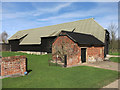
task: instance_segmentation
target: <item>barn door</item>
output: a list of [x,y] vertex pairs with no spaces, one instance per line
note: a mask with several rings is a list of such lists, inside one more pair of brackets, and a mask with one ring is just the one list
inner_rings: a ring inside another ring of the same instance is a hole
[[64,61],[64,67],[68,66],[67,65],[67,55],[64,55],[64,59],[65,63]]
[[81,59],[82,63],[86,62],[86,48],[81,48]]

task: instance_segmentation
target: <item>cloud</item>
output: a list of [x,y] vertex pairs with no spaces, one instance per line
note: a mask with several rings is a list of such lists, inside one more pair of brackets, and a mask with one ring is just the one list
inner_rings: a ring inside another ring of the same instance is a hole
[[1,14],[3,15],[3,19],[12,19],[22,17],[30,16],[32,12],[17,12],[15,13],[11,13]]
[[[117,7],[115,5],[108,3],[95,3],[95,5],[94,7],[90,6],[92,8],[84,7],[86,6],[81,5],[81,7],[76,6],[80,4],[66,3],[56,3],[58,4],[52,3],[50,4],[50,5],[43,4],[46,5],[43,7],[40,5],[36,3],[36,5],[31,5],[32,10],[29,10],[29,7],[25,7],[30,11],[22,11],[21,9],[21,12],[15,8],[13,8],[17,11],[13,13],[11,9],[7,8],[6,12],[5,13],[3,9],[3,21],[4,27],[2,28],[10,33],[10,35],[11,35],[17,31],[26,29],[31,28],[33,28],[45,26],[57,24],[68,22],[69,22],[86,18],[93,17],[94,17],[97,22],[106,29],[111,22],[112,21],[116,23],[117,23],[118,17],[117,11]],[[70,11],[66,11],[69,9],[65,9],[70,7]],[[61,9],[62,12],[58,13]],[[52,4],[54,5],[52,6],[51,4]],[[23,6],[24,7],[27,5]],[[72,8],[73,6],[74,8]],[[75,4],[75,7],[74,6]],[[83,9],[82,7],[83,6]]]
[[112,11],[108,8],[103,7],[103,8],[99,6],[94,9],[89,10],[85,11],[86,10],[82,11],[83,10],[79,11],[71,12],[66,13],[56,16],[54,16],[42,19],[37,19],[37,21],[49,21],[57,19],[63,19],[72,18],[76,18],[89,17],[89,16],[93,17],[97,15],[103,14],[107,12],[109,13],[113,13],[113,11]]
[[[3,13],[2,14],[4,19],[10,19],[22,17],[26,17],[30,16],[34,17],[35,16],[39,16],[43,14],[44,14],[48,13],[46,14],[51,13],[56,13],[60,10],[71,5],[73,3],[67,3],[63,4],[64,3],[57,5],[51,8],[47,8],[37,7],[36,6],[32,4],[35,9],[36,7],[36,10],[27,11],[21,12],[17,11],[13,13],[9,13],[9,10],[7,9],[3,9]],[[9,4],[9,5],[13,6],[10,4]],[[16,5],[14,6],[13,4],[14,8]]]
[[34,16],[38,16],[42,14],[49,13],[55,13],[62,9],[71,5],[73,3],[64,3],[66,4],[61,4],[52,8],[44,8],[46,9],[43,8],[41,9],[37,7],[37,11],[32,15]]
[[13,35],[15,33],[20,30],[24,30],[28,29],[35,28],[42,26],[42,23],[37,22],[33,20],[33,21],[25,19],[17,18],[18,19],[10,20],[4,20],[1,25],[2,25],[2,30],[4,30],[8,32],[9,36]]
[[53,23],[53,21],[56,21],[58,25],[59,24],[58,22],[62,20],[62,22],[64,22],[71,21],[68,19],[74,20],[78,20],[82,18],[86,18],[91,17],[95,18],[95,19],[98,23],[105,28],[107,28],[110,23],[113,22],[117,24],[118,20],[118,12],[117,8],[118,10],[117,6],[115,9],[112,4],[112,8],[110,4],[109,6],[108,3],[104,4],[105,3],[101,4],[98,3],[96,8],[91,9],[86,11],[87,10],[80,10],[72,12],[64,13],[57,16],[52,16],[47,18],[37,19],[38,22],[43,22],[43,21],[51,23]]
[[[3,19],[13,19],[17,18],[26,17],[33,16],[31,15],[35,12],[34,11],[30,11],[18,12],[20,11],[13,12],[9,12],[8,8],[7,10],[3,9],[2,12]],[[7,11],[8,11],[8,12],[7,13]]]

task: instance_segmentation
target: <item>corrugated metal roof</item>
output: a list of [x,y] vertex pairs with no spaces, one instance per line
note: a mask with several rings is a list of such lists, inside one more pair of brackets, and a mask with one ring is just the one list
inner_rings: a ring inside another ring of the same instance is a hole
[[20,45],[31,44],[40,44],[41,38],[39,37],[45,37],[54,36],[58,35],[59,32],[61,32],[61,30],[72,31],[74,29],[75,29],[74,32],[84,33],[87,34],[91,34],[103,42],[104,42],[105,36],[105,31],[103,27],[101,26],[95,21],[94,20],[93,18],[89,18],[89,19],[80,20],[72,22],[65,23],[54,25],[48,26],[37,28],[26,30],[19,31],[11,37],[10,36],[9,40],[18,39],[19,39],[27,34],[28,34],[20,43]]

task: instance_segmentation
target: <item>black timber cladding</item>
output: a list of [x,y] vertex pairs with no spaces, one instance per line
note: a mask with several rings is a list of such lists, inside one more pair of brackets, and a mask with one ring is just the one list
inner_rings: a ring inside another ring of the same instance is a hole
[[74,32],[62,31],[63,32],[59,35],[62,35],[62,33],[66,33],[64,34],[66,35],[72,39],[74,41],[81,45],[88,45],[93,46],[91,45],[100,46],[104,46],[104,43],[92,35],[88,34],[78,33]]
[[[9,40],[9,44],[11,45],[11,51],[30,51],[45,52],[50,52],[50,53],[52,52],[51,47],[52,49],[52,44],[57,36],[53,36],[55,37],[41,37],[41,44],[37,45],[19,45],[19,44],[22,39],[23,38],[14,40]],[[102,46],[105,44],[103,43],[95,37],[93,35],[87,34],[78,33],[65,31],[62,31],[62,33],[65,32],[68,36],[72,38],[79,44],[84,47],[85,45],[87,46],[91,46],[93,45],[96,46],[94,45],[98,46]],[[105,50],[105,55],[107,51],[108,54],[108,46],[109,42],[109,38],[106,34]]]
[[108,55],[109,51],[110,38],[109,34],[110,34],[106,29],[105,32],[106,30],[105,37],[105,49],[104,47],[105,51],[104,49],[105,57],[107,53]]
[[9,44],[11,45],[11,51],[29,51],[42,52],[46,52],[51,53],[52,49],[52,44],[54,40],[56,37],[56,36],[52,37],[41,37],[41,44],[36,45],[32,44],[34,45],[19,45],[20,41],[22,38],[20,39],[13,40],[9,40]]

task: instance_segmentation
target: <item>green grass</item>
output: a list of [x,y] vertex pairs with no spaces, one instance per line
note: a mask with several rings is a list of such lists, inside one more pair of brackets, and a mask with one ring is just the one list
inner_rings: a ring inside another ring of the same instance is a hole
[[28,69],[31,70],[33,70],[29,73],[30,74],[25,76],[13,78],[5,78],[2,80],[3,84],[3,88],[100,88],[104,86],[117,79],[118,77],[118,72],[116,71],[108,70],[97,68],[86,66],[80,66],[68,68],[64,68],[55,66],[48,66],[48,56],[50,55],[30,55],[21,53],[9,52],[4,52],[2,53],[3,57],[8,56],[21,55],[25,55],[27,57],[28,61]]
[[120,55],[120,53],[118,52],[112,52],[114,53],[110,52],[109,51],[109,55]]
[[111,56],[110,61],[120,63],[120,57],[112,57]]

